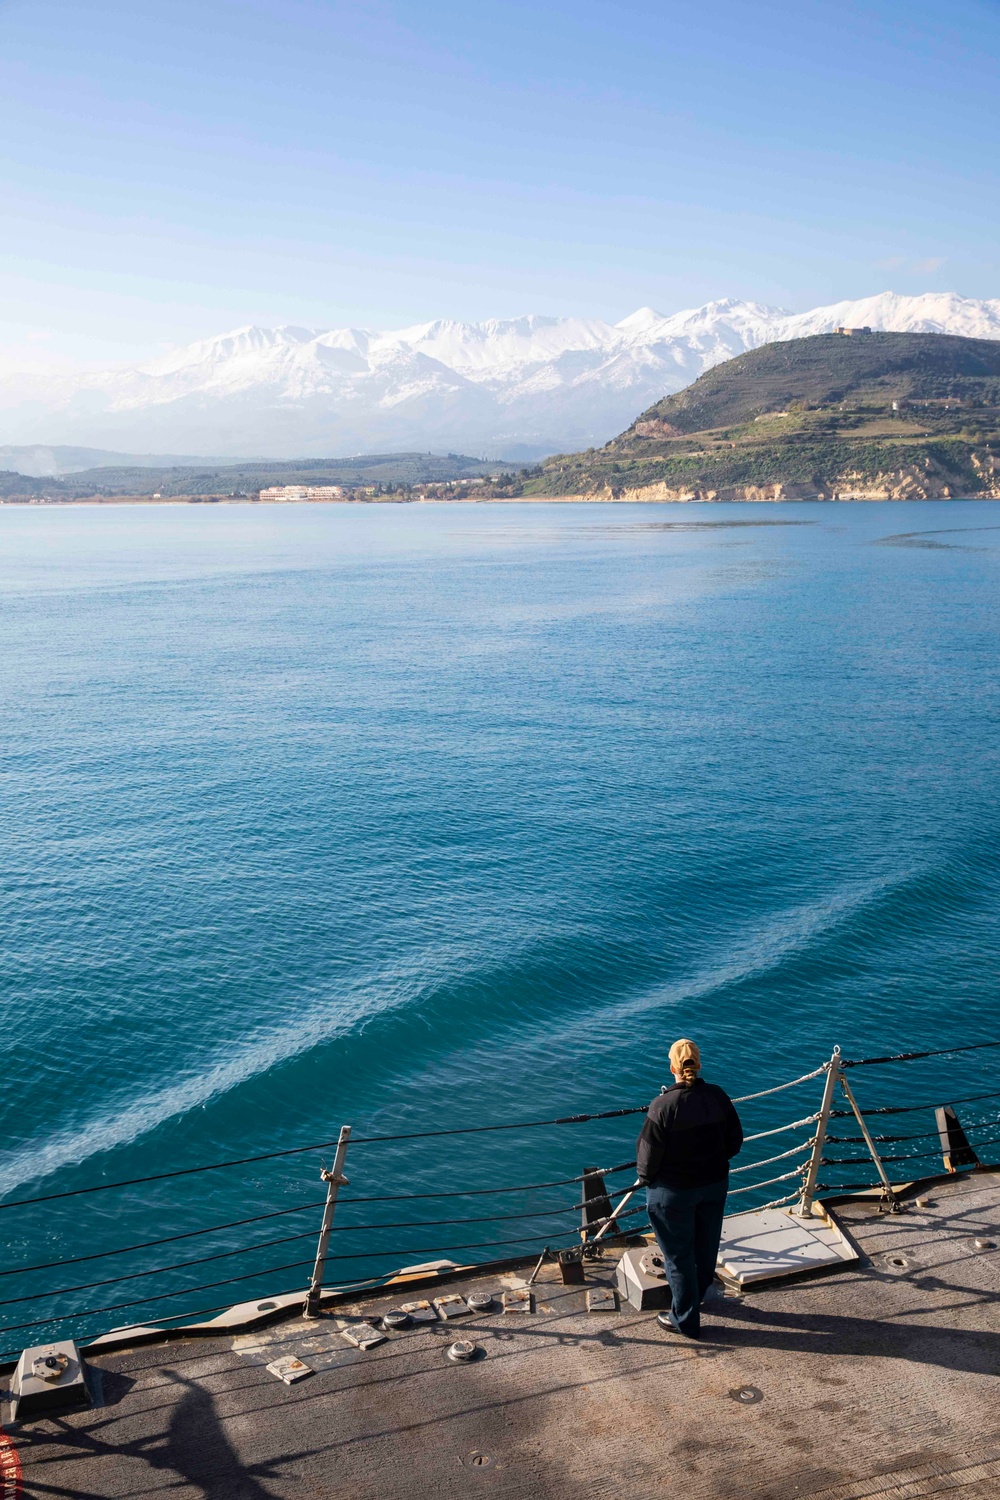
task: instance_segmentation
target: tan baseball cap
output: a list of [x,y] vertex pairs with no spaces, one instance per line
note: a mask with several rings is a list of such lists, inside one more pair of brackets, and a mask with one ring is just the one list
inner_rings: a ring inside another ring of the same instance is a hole
[[684,1069],[684,1064],[689,1063],[693,1064],[695,1072],[700,1071],[701,1065],[700,1051],[697,1045],[689,1039],[683,1038],[674,1042],[670,1049],[669,1058],[671,1070],[675,1073],[681,1073]]

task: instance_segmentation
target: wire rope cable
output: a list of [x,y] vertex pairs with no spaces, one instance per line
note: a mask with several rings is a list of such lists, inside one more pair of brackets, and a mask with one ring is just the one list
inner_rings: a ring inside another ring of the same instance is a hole
[[744,1145],[748,1142],[761,1139],[795,1129],[803,1128],[815,1123],[820,1119],[820,1112],[816,1112],[808,1116],[796,1121],[791,1122],[785,1125],[758,1132],[744,1137]]
[[18,1274],[25,1274],[122,1254],[126,1254],[198,1236],[220,1232],[294,1213],[302,1212],[308,1209],[320,1210],[325,1206],[321,1200],[315,1203],[275,1211],[224,1224],[186,1231],[133,1245],[111,1249],[34,1265],[0,1269],[0,1277]]
[[[0,1334],[23,1329],[96,1316],[129,1308],[146,1306],[178,1296],[192,1295],[205,1291],[314,1264],[314,1257],[265,1270],[249,1272],[242,1276],[228,1278],[222,1281],[191,1288],[182,1288],[174,1291],[98,1308],[53,1315],[20,1324],[0,1326]],[[365,1252],[365,1258],[393,1258],[399,1256],[427,1254],[429,1250],[456,1250],[490,1248],[537,1243],[532,1237],[521,1237],[516,1239],[484,1242],[472,1242],[455,1245],[405,1248],[381,1251]],[[360,1259],[356,1253],[326,1257],[327,1262]]]
[[[880,1159],[884,1162],[898,1163],[913,1160],[923,1160],[943,1154],[942,1149],[939,1145],[938,1148],[922,1152],[891,1155],[884,1155],[880,1153]],[[860,1157],[840,1159],[823,1157],[823,1165],[844,1165],[861,1163],[871,1158]],[[970,1146],[975,1152],[1000,1143],[1000,1137],[995,1137],[986,1141],[969,1142]],[[955,1152],[961,1151],[962,1147],[955,1147]]]
[[[908,1161],[925,1160],[938,1155],[940,1151],[930,1150],[925,1152],[888,1155],[879,1153],[879,1160],[884,1163],[896,1163]],[[871,1156],[864,1157],[844,1158],[827,1157],[823,1156],[821,1165],[832,1166],[863,1165],[872,1161]]]
[[815,1190],[817,1194],[821,1192],[836,1194],[865,1191],[885,1191],[884,1185],[879,1179],[873,1181],[848,1183],[844,1184],[826,1183],[818,1183]]
[[[258,1251],[316,1237],[316,1229],[311,1229],[295,1235],[260,1242],[256,1245],[242,1246],[169,1265],[125,1273],[90,1283],[53,1290],[36,1292],[0,1301],[0,1307],[45,1297],[66,1295],[148,1276],[168,1274],[192,1266],[204,1264],[237,1255],[252,1254]],[[605,1193],[572,1204],[506,1214],[443,1220],[402,1221],[355,1225],[332,1225],[330,1234],[392,1229],[430,1229],[466,1224],[504,1222],[521,1219],[561,1217],[607,1200]],[[594,1228],[615,1218],[629,1216],[641,1210],[634,1209],[589,1222],[588,1228]],[[53,1264],[73,1264],[65,1261]],[[368,1252],[358,1251],[359,1257]]]
[[989,1048],[1000,1047],[1000,1041],[985,1041],[979,1043],[963,1045],[957,1047],[905,1053],[852,1060],[841,1060],[840,1067],[844,1069],[861,1066],[870,1066],[935,1057],[955,1055]]
[[[942,1107],[940,1103],[932,1102],[906,1106],[888,1106],[874,1107],[860,1110],[861,1116],[897,1114],[915,1112]],[[981,1100],[1000,1097],[1000,1091],[992,1091],[947,1101],[948,1106]],[[853,1116],[853,1110],[832,1110],[829,1118],[844,1118]]]
[[[30,1206],[82,1195],[141,1185],[170,1179],[312,1152],[330,1150],[336,1147],[337,1141],[332,1140],[305,1146],[285,1149],[244,1158],[200,1165],[108,1183],[100,1183],[29,1198],[9,1200],[0,1204],[0,1209]],[[647,1112],[648,1106],[632,1106],[607,1111],[541,1120],[527,1121],[370,1137],[352,1136],[350,1143],[352,1148],[361,1145],[459,1135],[466,1135],[579,1123],[616,1118]]]
[[[940,1139],[940,1131],[936,1130],[908,1135],[872,1135],[871,1139],[876,1143],[885,1143],[889,1144],[915,1140]],[[991,1128],[1000,1123],[1000,1116],[995,1116],[988,1120],[971,1123],[962,1122],[962,1127],[966,1132]],[[849,1143],[865,1143],[865,1136],[845,1136],[828,1134],[825,1141],[838,1144]]]
[[800,1176],[805,1168],[799,1167],[787,1173],[768,1179],[731,1190],[729,1196],[733,1196],[752,1191]]
[[788,1204],[798,1199],[799,1193],[795,1192],[756,1207],[740,1210],[726,1217],[734,1218],[754,1213],[760,1213],[773,1208],[777,1208]]
[[810,1151],[815,1144],[815,1140],[800,1144],[782,1153],[759,1161],[730,1169],[731,1175],[754,1170],[759,1167],[765,1166],[801,1153]]
[[[185,1239],[226,1230],[309,1210],[321,1210],[325,1204],[320,1200],[315,1202],[253,1216],[244,1219],[187,1231],[132,1245],[29,1266],[0,1269],[0,1277],[17,1274],[24,1274],[155,1247]],[[353,1203],[385,1203],[531,1192],[582,1182],[588,1174],[581,1173],[572,1177],[541,1183],[498,1188],[456,1190],[440,1193],[394,1195],[376,1195],[365,1197],[339,1197],[338,1205]],[[598,1174],[607,1177],[635,1167],[635,1162],[631,1161],[611,1167],[594,1169]],[[332,1232],[354,1228],[376,1227],[378,1226],[336,1226]],[[519,1216],[491,1215],[495,1219]]]
[[506,1194],[516,1192],[536,1191],[582,1181],[585,1176],[594,1175],[608,1176],[635,1166],[635,1161],[618,1167],[605,1169],[594,1169],[594,1173],[580,1174],[573,1177],[536,1184],[502,1188],[486,1188],[412,1194],[338,1197],[338,1207],[344,1203],[403,1202],[432,1199]]
[[[0,1209],[30,1206],[82,1195],[131,1187],[212,1171],[331,1149],[337,1145],[336,1139],[218,1162],[199,1165],[107,1183],[100,1183],[22,1199],[13,1199],[0,1203]],[[620,1118],[647,1113],[649,1105],[621,1107],[609,1110],[538,1120],[512,1122],[375,1136],[352,1136],[351,1147],[384,1143],[557,1126]],[[825,1072],[829,1065],[825,1063],[818,1068],[800,1077],[761,1091],[734,1099],[733,1103],[743,1103],[774,1094],[808,1081]]]
[[743,1103],[769,1096],[809,1081],[828,1071],[829,1063],[824,1063],[823,1065],[800,1077],[759,1092],[733,1098],[732,1103]]

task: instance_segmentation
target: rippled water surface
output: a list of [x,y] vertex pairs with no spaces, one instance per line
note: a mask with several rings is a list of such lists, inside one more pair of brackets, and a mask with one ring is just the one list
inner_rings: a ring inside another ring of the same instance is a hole
[[[667,1045],[679,1033],[702,1041],[708,1075],[740,1095],[816,1066],[838,1042],[849,1056],[997,1035],[1000,809],[997,795],[1000,529],[989,504],[948,505],[233,507],[0,509],[4,1075],[0,1190],[16,1198],[330,1140],[343,1121],[370,1136],[569,1114],[646,1102],[665,1078]],[[9,1212],[5,1227],[21,1264],[81,1254],[318,1199],[317,1155]],[[482,1182],[535,1183],[628,1158],[637,1120],[602,1126],[370,1145],[349,1152],[352,1196],[425,1192]],[[396,1237],[400,1251],[503,1240],[496,1217],[475,1233],[462,1229]],[[759,1127],[814,1106],[814,1088],[756,1105]],[[961,1066],[962,1087],[988,1089],[997,1064],[982,1052]],[[901,1078],[856,1074],[872,1101],[897,1096]],[[905,1087],[941,1091],[941,1070],[923,1064]],[[270,1251],[267,1266],[295,1265],[309,1243]],[[220,1248],[193,1237],[174,1258]],[[80,1283],[116,1274],[97,1260]],[[235,1273],[203,1266],[201,1286]],[[306,1233],[312,1216],[269,1232]],[[363,1212],[396,1223],[387,1204]]]

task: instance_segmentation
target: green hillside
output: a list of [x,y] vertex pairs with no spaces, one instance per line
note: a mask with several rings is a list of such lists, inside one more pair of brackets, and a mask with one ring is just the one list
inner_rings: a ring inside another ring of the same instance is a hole
[[862,497],[881,498],[1000,497],[1000,342],[931,334],[877,333],[849,336],[831,334],[764,346],[713,368],[687,388],[650,406],[626,431],[600,449],[549,459],[521,489],[524,496],[593,495],[627,498],[695,498],[742,499]]
[[281,462],[269,461],[227,464],[174,465],[157,468],[136,465],[95,468],[54,478],[25,476],[12,471],[0,471],[0,498],[47,497],[55,501],[100,496],[162,496],[223,497],[254,494],[262,488],[275,485],[341,485],[349,490],[374,488],[392,493],[425,483],[441,483],[468,477],[488,477],[504,467],[500,464],[455,454],[405,453],[366,455],[340,459],[307,459]]

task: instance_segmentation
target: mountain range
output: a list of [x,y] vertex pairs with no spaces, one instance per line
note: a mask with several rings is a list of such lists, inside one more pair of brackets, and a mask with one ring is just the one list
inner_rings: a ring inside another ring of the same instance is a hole
[[588,318],[531,316],[474,323],[440,320],[390,332],[247,327],[185,346],[142,366],[74,374],[42,375],[0,369],[0,443],[15,445],[83,444],[125,452],[208,453],[218,456],[312,457],[377,450],[450,449],[522,461],[602,444],[629,424],[640,410],[689,384],[712,366],[763,345],[830,332],[840,325],[1000,339],[1000,299],[976,300],[949,293],[904,296],[890,292],[794,314],[758,303],[726,299],[667,316],[645,307],[615,324]]

